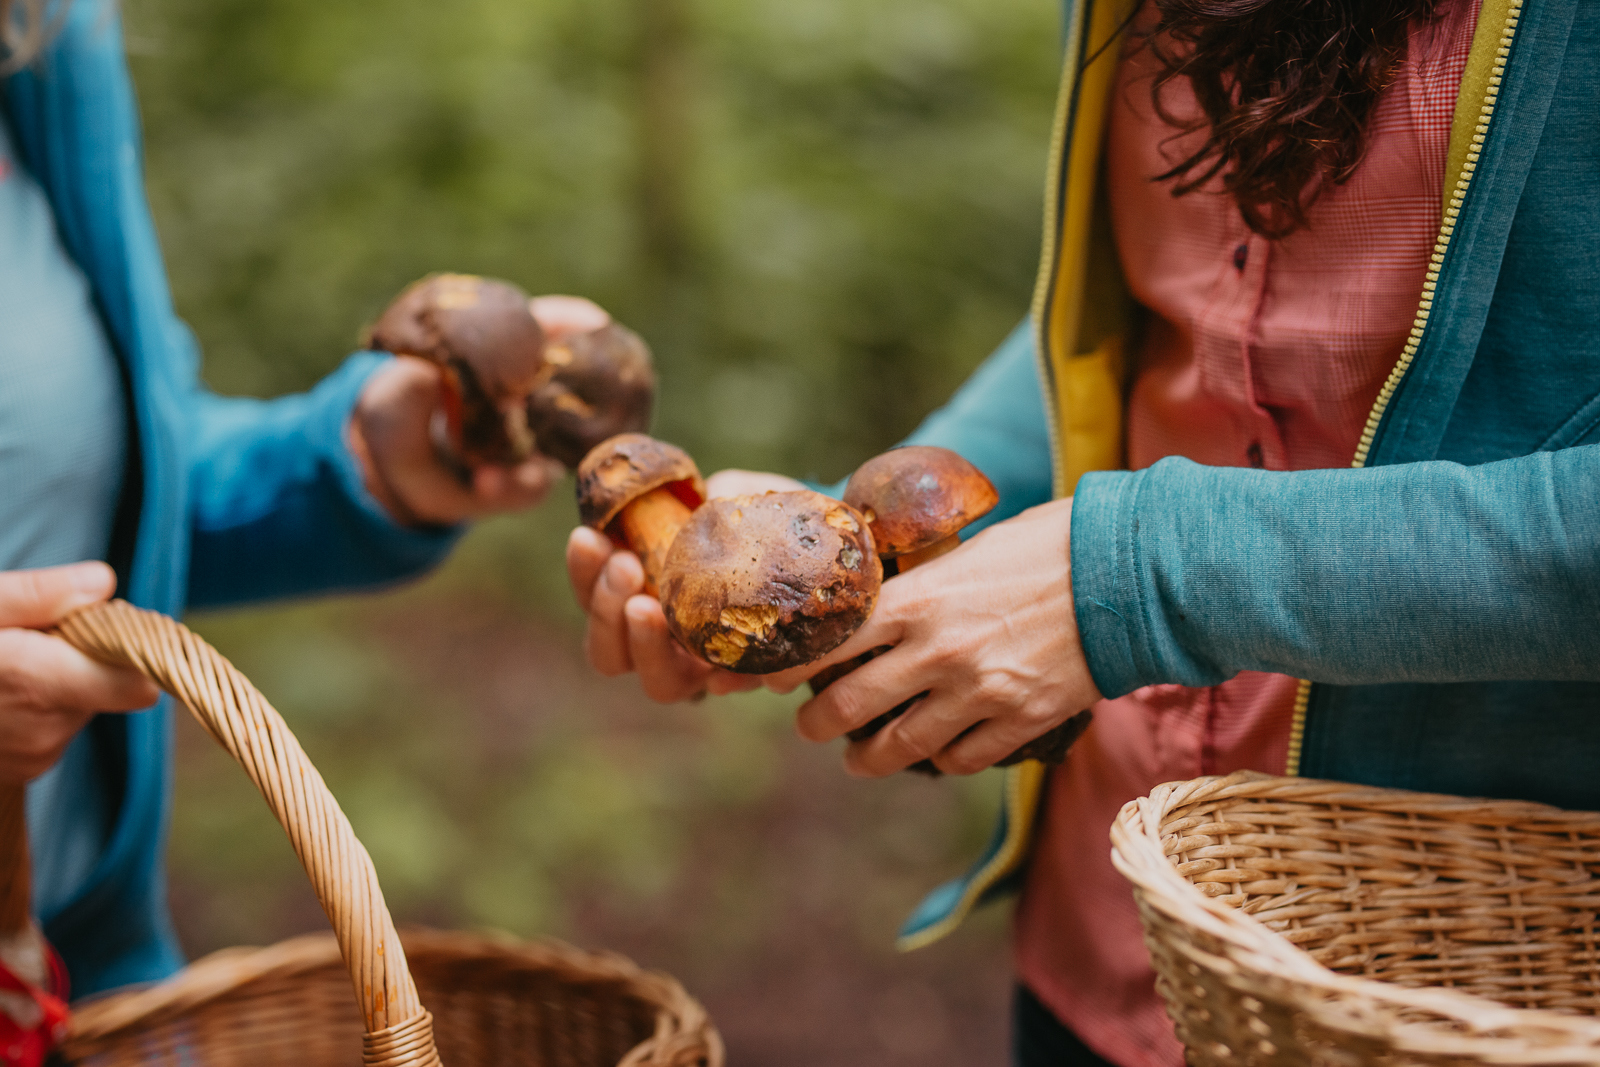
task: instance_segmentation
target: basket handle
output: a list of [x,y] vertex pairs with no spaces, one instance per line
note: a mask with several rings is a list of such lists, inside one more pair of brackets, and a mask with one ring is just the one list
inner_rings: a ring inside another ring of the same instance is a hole
[[[363,1063],[368,1067],[438,1067],[430,1014],[422,1007],[368,853],[355,836],[349,822],[282,717],[227,659],[177,620],[115,600],[81,610],[62,621],[55,632],[86,655],[108,665],[136,668],[188,707],[207,732],[241,764],[286,832],[331,923],[364,1017]],[[22,788],[0,789],[0,934],[28,927],[28,855]]]

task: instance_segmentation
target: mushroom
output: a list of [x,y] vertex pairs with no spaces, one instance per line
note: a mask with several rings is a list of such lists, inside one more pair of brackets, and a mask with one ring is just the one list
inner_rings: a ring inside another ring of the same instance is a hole
[[866,519],[851,506],[807,489],[711,500],[695,512],[673,542],[661,574],[661,600],[669,629],[688,650],[713,664],[735,672],[765,674],[814,661],[844,642],[869,617],[882,581],[882,569]]
[[705,502],[705,484],[692,459],[682,449],[639,433],[626,433],[610,438],[593,448],[576,467],[576,490],[581,520],[587,525],[608,535],[614,542],[639,554],[645,577],[645,592],[657,596],[659,578],[670,546],[694,510]]
[[649,425],[655,387],[650,350],[637,334],[613,321],[598,329],[551,340],[545,349],[545,368],[527,401],[527,418],[540,451],[574,470],[594,446],[613,436],[632,431],[644,431]]
[[[991,511],[998,501],[996,489],[984,474],[956,452],[936,446],[904,446],[874,457],[858,468],[847,483],[843,498],[866,516],[888,577],[901,573],[955,549],[960,544],[959,531]],[[1005,767],[1029,758],[1057,764],[1093,717],[1087,709],[1020,748],[997,764]],[[889,649],[883,646],[819,672],[808,683],[816,694],[841,677]],[[924,694],[920,694],[847,733],[852,742],[867,739],[903,713]],[[935,776],[940,773],[930,760],[921,760],[908,769]]]
[[528,424],[526,400],[545,367],[545,337],[528,306],[528,295],[511,283],[469,275],[441,273],[428,276],[406,288],[367,332],[366,345],[399,355],[426,359],[440,368],[443,378],[445,428],[441,445],[453,460],[468,466],[486,463],[515,464],[532,455],[535,438]]
[[991,511],[998,502],[998,493],[985,475],[955,451],[937,446],[906,446],[890,450],[861,464],[845,487],[844,500],[860,510],[870,523],[880,558],[896,560],[896,574],[951,551],[960,545],[959,531]]

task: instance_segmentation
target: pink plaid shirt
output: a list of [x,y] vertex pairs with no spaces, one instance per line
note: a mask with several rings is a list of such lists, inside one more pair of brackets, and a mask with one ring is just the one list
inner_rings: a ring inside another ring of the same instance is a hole
[[[1409,333],[1439,222],[1450,125],[1478,11],[1468,0],[1444,0],[1440,20],[1413,29],[1407,62],[1371,117],[1367,158],[1347,184],[1330,189],[1311,207],[1309,227],[1277,242],[1250,233],[1220,185],[1178,199],[1149,178],[1169,168],[1186,143],[1154,115],[1148,99],[1152,59],[1140,50],[1122,60],[1105,160],[1113,223],[1121,260],[1135,297],[1151,312],[1127,409],[1127,455],[1134,470],[1175,454],[1206,464],[1289,470],[1349,465],[1371,407]],[[1014,928],[1020,979],[1068,1026],[1103,1057],[1127,1067],[1177,1067],[1183,1055],[1156,992],[1129,886],[1110,866],[1107,829],[1123,804],[1163,782],[1249,768],[1283,774],[1297,681],[1285,676],[1247,672],[1213,688],[1154,685],[1095,707],[1096,721],[1047,785],[1034,853]],[[1177,115],[1194,107],[1186,82],[1169,86],[1166,104]]]

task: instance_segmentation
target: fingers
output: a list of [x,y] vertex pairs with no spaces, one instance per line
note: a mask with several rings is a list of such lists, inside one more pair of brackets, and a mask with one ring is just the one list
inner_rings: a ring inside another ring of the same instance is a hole
[[66,710],[89,712],[137,710],[151,705],[159,698],[159,691],[145,676],[130,668],[109,667],[87,657],[59,637],[22,629],[0,630],[0,699],[7,708],[22,707],[43,711]]
[[835,681],[822,692],[801,705],[797,712],[797,730],[805,739],[815,742],[830,741],[865,724],[929,688],[929,671],[913,657],[898,649],[892,649]]
[[[887,604],[881,599],[872,616],[849,639],[822,658],[795,668],[762,677],[762,684],[775,693],[787,694],[824,669],[855,658],[873,649],[899,644],[906,634],[905,623],[898,615],[893,604]],[[879,710],[886,710],[893,704],[888,704]]]
[[780,474],[734,469],[727,469],[717,472],[706,479],[708,500],[745,495],[758,495],[769,491],[776,492],[791,491],[805,488],[804,483]]
[[116,578],[112,569],[102,562],[90,561],[57,567],[0,572],[0,627],[42,628],[52,626],[74,610],[108,599],[115,590]]
[[641,595],[630,598],[625,605],[630,656],[646,694],[654,700],[664,703],[676,702],[700,695],[708,690],[708,679],[712,672],[710,665],[693,657],[678,644],[669,631],[660,603],[655,598]]
[[718,696],[751,691],[761,687],[761,680],[759,676],[736,673],[713,668],[707,680],[706,690],[709,694]]
[[605,535],[586,526],[581,526],[574,529],[569,538],[566,550],[566,564],[569,578],[580,607],[586,614],[590,612],[594,588],[606,563],[615,550],[613,543]]
[[568,335],[591,332],[607,325],[611,320],[609,313],[592,301],[585,298],[567,295],[543,295],[534,297],[529,302],[530,312],[550,340],[558,340]]
[[[971,712],[959,702],[936,694],[922,699],[872,737],[850,744],[846,749],[844,761],[847,772],[858,777],[880,777],[899,772],[916,762],[942,752],[972,727]],[[1009,753],[1001,753],[989,762],[996,761]]]
[[556,461],[541,455],[535,455],[522,463],[511,467],[488,465],[477,467],[472,474],[472,514],[479,515],[523,509],[537,505],[564,475],[564,468]]
[[633,669],[625,608],[629,599],[641,594],[644,584],[644,574],[637,556],[628,551],[615,551],[607,560],[592,588],[586,637],[586,653],[592,666],[606,677],[620,675]]

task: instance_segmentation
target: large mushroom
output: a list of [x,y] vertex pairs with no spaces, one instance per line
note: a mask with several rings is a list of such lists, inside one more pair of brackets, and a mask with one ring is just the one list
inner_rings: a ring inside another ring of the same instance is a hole
[[468,466],[486,463],[514,464],[531,456],[535,438],[528,424],[526,401],[545,367],[545,335],[529,309],[527,294],[511,283],[469,275],[441,273],[428,276],[406,288],[367,332],[367,346],[432,362],[442,371],[447,445],[453,459]]
[[768,674],[812,661],[842,644],[871,615],[883,574],[866,518],[847,504],[807,489],[712,500],[697,510],[673,541],[661,574],[661,601],[670,630],[687,649],[713,664],[738,673]]
[[592,448],[616,434],[648,428],[656,385],[650,351],[638,335],[611,320],[590,331],[545,336],[526,293],[512,283],[470,275],[442,273],[428,276],[406,288],[369,330],[365,342],[371,347],[431,361],[443,371],[444,426],[438,442],[446,456],[466,468],[485,463],[512,464],[526,460],[536,449],[574,470]]
[[681,449],[638,432],[615,436],[594,447],[579,463],[576,473],[576,490],[581,521],[638,554],[645,574],[645,592],[655,596],[668,550],[693,511],[705,502],[705,484],[693,460]]
[[[867,460],[850,478],[843,499],[860,510],[869,522],[887,576],[903,573],[960,546],[960,531],[992,510],[999,498],[990,480],[968,461],[951,450],[934,446],[905,446]],[[1093,717],[1087,709],[1025,745],[997,764],[1004,767],[1030,758],[1057,764]],[[820,672],[809,681],[813,692],[817,692],[888,649],[879,648]],[[847,733],[853,742],[870,738],[911,707],[922,693]],[[931,775],[940,773],[930,760],[921,760],[908,769]]]

